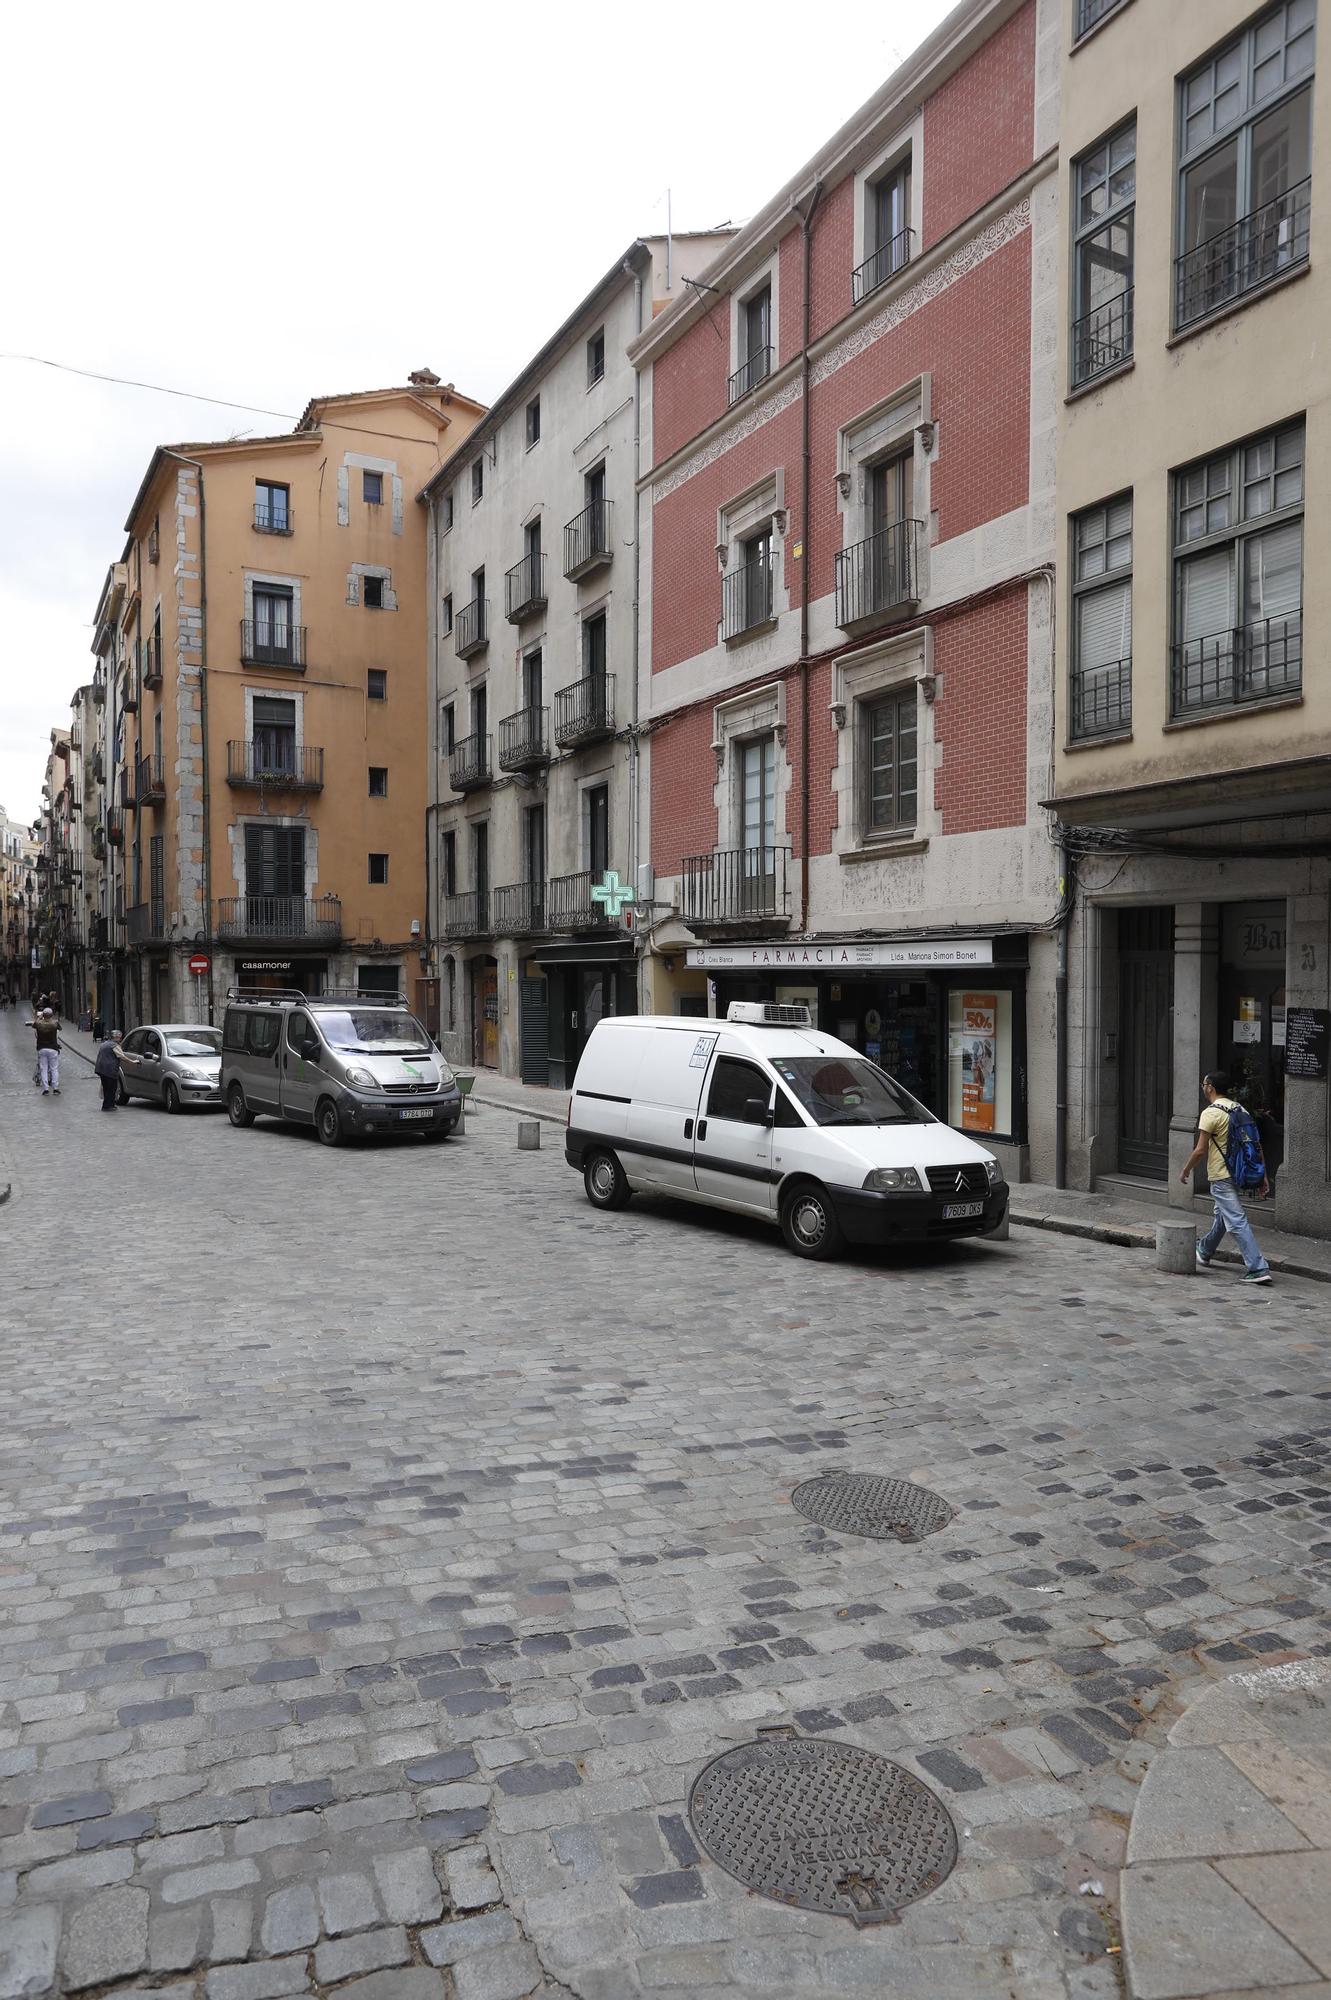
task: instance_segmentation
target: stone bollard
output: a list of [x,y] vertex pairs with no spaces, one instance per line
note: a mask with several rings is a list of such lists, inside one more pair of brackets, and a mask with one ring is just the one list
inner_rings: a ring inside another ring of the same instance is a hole
[[520,1120],[518,1124],[518,1145],[520,1150],[540,1150],[540,1124],[538,1120]]
[[1010,1225],[1009,1209],[1005,1208],[1001,1221],[991,1229],[985,1232],[984,1240],[996,1242],[1009,1241]]
[[1194,1273],[1196,1266],[1195,1248],[1197,1240],[1196,1223],[1192,1220],[1169,1220],[1156,1223],[1156,1260],[1158,1269],[1171,1274],[1184,1275]]

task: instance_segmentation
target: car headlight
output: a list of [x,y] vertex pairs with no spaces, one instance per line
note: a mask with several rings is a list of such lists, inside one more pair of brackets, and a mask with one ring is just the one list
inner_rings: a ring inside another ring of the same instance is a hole
[[441,1088],[447,1088],[454,1083],[454,1074],[449,1066],[441,1061],[439,1065],[440,1081]]
[[911,1167],[894,1169],[886,1168],[871,1171],[863,1184],[864,1190],[886,1192],[921,1191],[921,1183],[917,1171]]
[[352,1067],[345,1072],[347,1082],[355,1087],[365,1089],[378,1089],[378,1081],[373,1074],[364,1069]]
[[182,1078],[187,1081],[209,1083],[217,1080],[210,1073],[194,1068],[186,1068],[181,1071]]
[[997,1160],[986,1158],[985,1162],[989,1185],[991,1190],[1004,1182],[1005,1178],[1001,1164]]

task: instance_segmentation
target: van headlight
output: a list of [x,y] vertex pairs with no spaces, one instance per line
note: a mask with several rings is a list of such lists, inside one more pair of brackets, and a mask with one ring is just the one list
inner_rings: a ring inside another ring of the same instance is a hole
[[454,1083],[454,1074],[448,1064],[440,1060],[439,1065],[439,1075],[440,1087],[446,1089]]
[[863,1185],[864,1191],[892,1192],[921,1191],[921,1182],[917,1172],[913,1167],[876,1169],[869,1173]]
[[990,1190],[1003,1183],[1005,1178],[1001,1164],[997,1160],[986,1158],[985,1162]]
[[362,1068],[350,1067],[345,1071],[346,1081],[353,1086],[362,1089],[378,1089],[378,1081],[373,1074]]

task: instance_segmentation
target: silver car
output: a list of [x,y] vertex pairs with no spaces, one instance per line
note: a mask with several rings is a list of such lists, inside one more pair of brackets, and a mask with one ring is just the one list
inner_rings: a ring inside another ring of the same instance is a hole
[[162,1102],[169,1113],[177,1113],[190,1104],[221,1104],[221,1030],[204,1025],[169,1023],[139,1027],[126,1035],[119,1049],[121,1071],[117,1100],[123,1105],[132,1096],[140,1096]]

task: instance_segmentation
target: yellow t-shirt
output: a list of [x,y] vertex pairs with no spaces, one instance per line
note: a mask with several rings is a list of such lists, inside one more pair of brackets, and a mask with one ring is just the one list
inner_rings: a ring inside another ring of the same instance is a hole
[[1225,1156],[1229,1139],[1229,1113],[1234,1101],[1218,1098],[1201,1112],[1198,1123],[1200,1130],[1208,1135],[1207,1172],[1208,1181],[1231,1178]]

